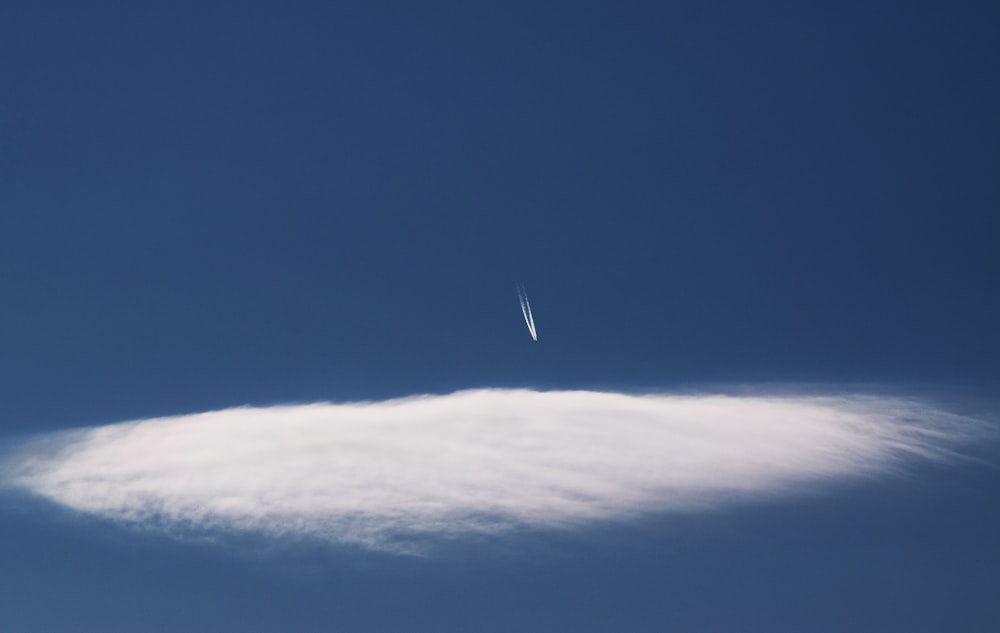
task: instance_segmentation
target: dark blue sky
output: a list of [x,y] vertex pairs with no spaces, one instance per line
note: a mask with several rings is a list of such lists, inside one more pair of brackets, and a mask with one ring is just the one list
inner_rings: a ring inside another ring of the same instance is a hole
[[[0,8],[0,392],[0,431],[5,437],[244,404],[377,398],[487,386],[661,389],[720,383],[856,383],[993,395],[1000,383],[1000,81],[1000,8],[989,2],[581,2],[83,3],[5,2]],[[547,544],[551,558],[463,553],[438,563],[326,556],[307,574],[168,542],[119,543],[100,529],[13,513],[3,517],[0,628],[20,631],[377,630],[881,631],[998,630],[998,516],[990,506],[1000,481],[988,465],[955,472],[923,472],[915,485],[873,490],[874,501],[850,496],[739,514],[737,527],[717,515],[679,537],[655,521],[629,550],[618,534]],[[515,284],[526,284],[541,340],[532,344],[519,314]]]

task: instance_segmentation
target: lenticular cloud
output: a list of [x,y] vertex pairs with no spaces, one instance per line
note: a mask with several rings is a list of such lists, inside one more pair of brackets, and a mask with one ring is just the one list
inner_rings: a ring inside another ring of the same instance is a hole
[[913,402],[873,397],[753,397],[633,395],[584,391],[480,390],[379,402],[242,408],[125,423],[44,436],[22,447],[4,466],[5,482],[77,511],[137,526],[180,534],[240,532],[278,538],[289,536],[391,549],[419,538],[495,533],[518,527],[563,528],[650,513],[697,510],[768,493],[788,493],[817,481],[886,471],[911,458],[934,458],[953,437],[954,417]]

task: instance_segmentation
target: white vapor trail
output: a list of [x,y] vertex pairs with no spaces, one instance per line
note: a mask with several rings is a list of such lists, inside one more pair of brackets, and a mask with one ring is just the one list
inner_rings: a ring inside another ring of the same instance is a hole
[[145,420],[35,437],[0,465],[4,483],[74,510],[134,526],[179,535],[259,534],[277,539],[296,537],[396,551],[416,546],[426,538],[504,532],[517,527],[566,529],[598,521],[654,513],[707,509],[765,494],[790,493],[820,481],[884,473],[912,459],[943,458],[948,447],[964,433],[963,419],[917,402],[879,397],[753,397],[640,395],[587,391],[478,390],[378,402],[241,408]]
[[519,285],[518,288],[518,295],[523,315],[530,334],[533,340],[537,342],[538,338],[532,313],[530,307],[526,292],[523,286]]

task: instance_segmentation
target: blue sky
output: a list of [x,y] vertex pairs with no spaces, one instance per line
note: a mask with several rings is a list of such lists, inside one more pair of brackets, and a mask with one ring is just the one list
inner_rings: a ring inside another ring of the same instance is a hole
[[[994,631],[1000,624],[995,394],[1000,383],[1000,235],[999,10],[990,2],[785,3],[210,3],[5,3],[0,9],[0,377],[4,491],[0,505],[0,629],[23,631],[393,630]],[[381,400],[434,395],[363,410],[373,422],[346,441],[355,409],[278,409],[270,406]],[[134,420],[241,408],[233,436],[218,416],[95,429]],[[384,534],[374,515],[421,544],[400,554],[380,536],[360,544],[346,534]],[[540,339],[533,343],[519,312],[518,283],[530,298]],[[125,474],[157,485],[113,501]],[[739,411],[720,413],[711,395],[726,394]],[[308,464],[301,478],[284,476],[290,463]],[[324,471],[331,459],[361,468]]]

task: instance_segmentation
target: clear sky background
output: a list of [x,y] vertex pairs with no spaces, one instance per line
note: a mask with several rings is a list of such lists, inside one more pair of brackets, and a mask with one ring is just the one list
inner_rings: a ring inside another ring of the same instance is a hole
[[[367,400],[486,387],[667,391],[789,384],[937,396],[960,412],[995,419],[1000,372],[1000,9],[994,2],[502,2],[98,3],[13,1],[0,8],[0,443],[53,431],[250,404]],[[543,531],[486,543],[461,541],[427,558],[310,545],[267,556],[141,534],[11,497],[0,506],[0,630],[33,632],[90,631],[888,631],[1000,631],[1000,517],[996,450],[983,443],[972,461],[922,466],[905,475],[810,496],[741,505],[697,516],[656,516],[566,533]],[[532,342],[519,313],[516,284],[530,296],[540,339]]]

